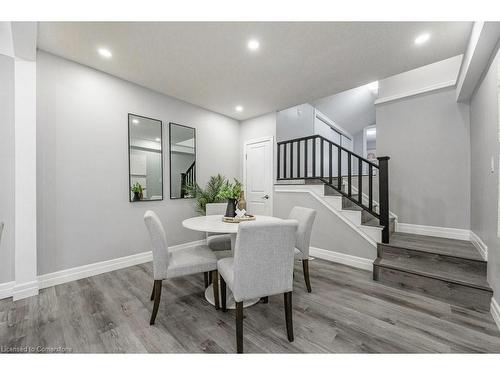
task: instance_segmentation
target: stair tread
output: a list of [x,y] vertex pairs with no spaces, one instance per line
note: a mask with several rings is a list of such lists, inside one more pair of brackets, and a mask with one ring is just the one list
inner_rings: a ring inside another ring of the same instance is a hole
[[375,260],[374,265],[390,268],[423,276],[472,287],[493,292],[487,281],[486,275],[481,275],[468,270],[464,270],[458,267],[446,267],[446,264],[426,259],[420,259],[410,258],[402,256],[386,258],[378,258]]
[[396,232],[391,235],[389,244],[383,244],[390,246],[436,254],[472,260],[484,261],[479,252],[470,241],[443,238],[439,237],[421,235]]

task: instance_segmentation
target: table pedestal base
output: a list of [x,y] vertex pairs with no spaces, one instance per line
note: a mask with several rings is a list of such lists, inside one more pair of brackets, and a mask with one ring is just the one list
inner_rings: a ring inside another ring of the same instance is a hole
[[[232,292],[231,292],[229,288],[226,288],[226,308],[229,309],[235,309],[235,303]],[[211,283],[207,289],[206,289],[205,293],[205,297],[209,303],[215,306],[215,302],[213,292],[213,287]],[[253,305],[259,302],[260,298],[255,298],[257,299],[254,299],[243,301],[243,307],[245,308]],[[219,285],[219,295],[221,299],[220,287]]]

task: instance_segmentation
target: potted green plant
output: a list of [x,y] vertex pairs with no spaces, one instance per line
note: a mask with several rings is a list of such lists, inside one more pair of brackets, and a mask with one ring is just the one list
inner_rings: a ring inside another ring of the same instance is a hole
[[206,203],[219,203],[224,201],[226,199],[219,198],[219,193],[221,189],[225,182],[225,177],[219,174],[215,176],[211,176],[204,190],[196,183],[186,186],[186,192],[192,197],[196,199],[197,203],[197,210],[200,214],[205,215],[206,213]]
[[133,197],[133,201],[137,201],[141,200],[143,193],[143,189],[141,185],[137,182],[136,183],[132,185],[131,190],[132,191],[134,195]]
[[218,196],[220,199],[227,200],[226,217],[233,217],[236,215],[235,211],[237,202],[241,194],[242,188],[242,184],[236,179],[234,179],[234,183],[229,182],[229,180],[225,181],[220,190]]

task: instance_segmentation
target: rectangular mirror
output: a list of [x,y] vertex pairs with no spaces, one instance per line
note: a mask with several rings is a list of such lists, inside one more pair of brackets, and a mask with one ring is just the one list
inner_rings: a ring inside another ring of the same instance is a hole
[[163,170],[162,121],[128,113],[129,155],[129,198],[130,202],[143,201],[154,201],[163,199]]
[[196,183],[196,142],[195,129],[190,127],[173,123],[169,123],[170,166],[170,199],[190,198],[189,194],[186,190],[186,186]]

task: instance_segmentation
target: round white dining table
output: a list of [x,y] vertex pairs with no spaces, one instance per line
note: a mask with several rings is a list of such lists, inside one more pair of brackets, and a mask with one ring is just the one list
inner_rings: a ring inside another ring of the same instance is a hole
[[[228,223],[223,221],[223,215],[208,215],[206,216],[200,216],[186,219],[181,223],[185,228],[196,231],[223,234],[231,234],[231,249],[233,252],[239,225],[238,223]],[[226,307],[229,309],[235,309],[235,303],[232,292],[227,287],[226,296]],[[256,215],[254,219],[258,222],[267,222],[280,221],[281,219],[276,217],[260,215]],[[208,302],[215,306],[213,291],[213,287],[210,285],[205,292],[205,296]],[[243,304],[246,307],[256,304],[260,299],[245,300]],[[220,292],[218,296],[222,296]]]

